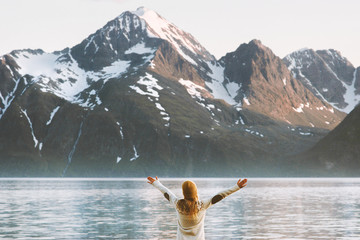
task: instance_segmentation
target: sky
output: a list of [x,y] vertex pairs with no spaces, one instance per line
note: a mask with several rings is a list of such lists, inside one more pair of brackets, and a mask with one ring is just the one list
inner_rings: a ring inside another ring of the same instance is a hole
[[360,0],[354,0],[221,0],[184,0],[180,1],[170,0],[0,0],[0,30],[1,34],[0,47],[0,56],[13,50],[29,48],[34,49],[40,48],[45,51],[50,52],[74,46],[79,43],[88,36],[125,11],[133,11],[142,6],[153,10],[183,30],[191,34],[211,53],[217,58],[224,56],[227,52],[235,51],[240,44],[249,42],[253,39],[258,39],[281,58],[292,52],[307,47],[315,50],[328,49],[336,49],[355,66],[360,66]]

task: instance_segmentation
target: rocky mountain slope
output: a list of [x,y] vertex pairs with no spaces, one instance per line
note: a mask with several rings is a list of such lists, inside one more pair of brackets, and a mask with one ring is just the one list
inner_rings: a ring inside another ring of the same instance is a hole
[[286,160],[279,162],[280,157],[299,153],[311,147],[330,130],[339,124],[345,115],[315,95],[294,78],[283,62],[257,40],[241,45],[236,51],[229,53],[218,61],[189,34],[181,30],[151,10],[140,8],[133,12],[125,12],[94,33],[74,47],[51,53],[40,50],[17,50],[1,57],[0,74],[0,176],[144,176],[148,175],[175,176],[266,176],[282,174],[277,164],[289,164]]
[[287,122],[290,124],[331,129],[337,125],[342,120],[344,115],[325,102],[320,100],[291,75],[286,66],[281,59],[273,54],[271,50],[263,45],[257,39],[247,44],[242,44],[235,52],[229,53],[219,61],[225,65],[224,74],[228,84],[241,86],[236,90],[234,99],[240,102],[244,108],[263,113],[275,119]]
[[303,49],[290,54],[283,59],[295,78],[299,79],[308,89],[318,97],[326,101],[339,110],[349,113],[360,101],[360,67],[356,68],[345,58],[337,51],[332,49],[328,50],[321,50],[315,51],[311,49]]
[[[360,106],[357,106],[337,127],[321,140],[312,148],[304,153],[299,154],[291,160],[295,163],[296,168],[292,170],[294,175],[301,175],[305,174],[311,176],[328,176],[335,177],[335,176],[344,177],[359,176],[360,162]],[[303,169],[304,170],[298,171],[296,169]]]

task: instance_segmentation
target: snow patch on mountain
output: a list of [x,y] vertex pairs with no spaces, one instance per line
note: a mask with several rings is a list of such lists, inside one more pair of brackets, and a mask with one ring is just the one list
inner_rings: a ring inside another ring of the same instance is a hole
[[134,156],[129,160],[132,161],[136,160],[139,156],[138,152],[137,154],[137,150],[134,144],[133,146]]
[[156,64],[152,61],[154,60],[151,60],[149,66],[153,69],[155,69]]
[[293,110],[299,113],[303,113],[304,104],[301,103],[299,107],[295,108],[294,106],[293,109]]
[[155,54],[153,53],[157,50],[155,49],[154,49],[146,47],[144,42],[141,42],[137,44],[130,48],[126,51],[125,50],[125,54],[130,54],[135,53],[140,55],[145,54]]
[[[289,128],[291,132],[298,133],[299,135],[306,136],[313,136],[313,134],[310,129],[305,130],[308,132],[306,132],[301,128],[300,127],[296,128],[288,126],[288,130]],[[311,123],[309,124],[313,127],[315,126]]]
[[224,67],[218,64],[214,64],[210,62],[206,63],[212,71],[208,73],[208,75],[212,80],[211,82],[207,81],[205,82],[207,86],[211,91],[212,94],[214,98],[218,99],[222,99],[231,105],[235,105],[238,104],[234,99],[236,96],[241,86],[235,83],[228,83],[224,85]]
[[15,85],[11,92],[9,92],[5,98],[2,95],[0,91],[0,99],[2,103],[4,106],[2,109],[0,106],[0,120],[5,113],[8,108],[11,104],[12,102],[15,98],[15,93],[18,88],[18,87],[20,80],[20,79],[16,80],[13,81],[15,81]]
[[97,81],[103,78],[104,79],[104,83],[108,80],[112,78],[120,77],[122,74],[126,73],[129,67],[131,62],[129,61],[120,60],[113,62],[110,66],[104,67],[101,71],[100,69],[101,74],[95,74],[94,80]]
[[160,95],[159,94],[158,90],[163,90],[163,86],[162,88],[158,83],[158,80],[148,73],[146,73],[146,75],[142,77],[140,77],[140,80],[136,82],[137,84],[141,86],[141,85],[146,87],[146,91],[136,85],[134,85],[128,86],[132,89],[138,94],[148,96],[149,101],[154,102],[157,109],[160,110],[160,114],[163,120],[167,122],[164,126],[169,127],[170,125],[169,120],[170,122],[170,116],[168,112],[166,110],[159,102]]
[[184,52],[183,49],[186,49],[190,51],[195,55],[201,54],[203,50],[202,46],[189,34],[181,30],[173,24],[169,22],[154,11],[141,7],[135,11],[131,12],[136,15],[142,19],[147,23],[147,32],[149,37],[154,38],[159,38],[167,41],[171,43],[175,47],[182,57],[194,65],[197,65],[193,58]]
[[243,125],[245,125],[245,123],[241,116],[239,116],[239,120],[236,120],[235,123],[237,126],[239,123],[239,122]]
[[213,110],[215,110],[218,112],[222,112],[222,110],[215,107],[215,106],[216,105],[207,103],[207,101],[203,96],[203,94],[208,94],[208,90],[201,86],[200,86],[189,80],[180,79],[179,82],[179,83],[183,85],[189,94],[190,95],[194,98],[199,99],[195,102],[198,104],[209,111],[212,117],[211,118],[211,119],[215,121],[217,125],[220,125],[217,119],[212,118],[215,117],[215,114]]
[[59,58],[60,54],[44,53],[33,53],[25,51],[22,51],[17,53],[13,55],[16,60],[17,63],[20,67],[21,68],[17,71],[22,75],[28,74],[34,76],[51,76],[55,74],[54,71],[57,67],[57,61],[55,61]]
[[244,96],[243,100],[246,105],[251,105],[249,99],[248,98]]
[[36,148],[38,144],[38,142],[39,142],[35,136],[32,123],[28,115],[26,110],[20,109],[22,113],[23,113],[27,120],[29,124],[31,133],[33,138],[34,144],[34,148]]
[[[168,122],[170,121],[170,117],[169,113],[167,113],[164,107],[158,102],[155,103],[156,108],[160,110],[160,114],[162,117],[162,119]],[[168,127],[169,127],[169,123],[166,123],[165,126]]]
[[161,111],[165,111],[165,107],[164,109],[160,103],[155,103],[156,107]]
[[147,73],[146,74],[146,75],[142,77],[141,76],[139,81],[137,81],[137,85],[141,85],[146,87],[146,91],[140,88],[139,86],[134,85],[128,86],[132,89],[141,95],[145,95],[157,98],[159,98],[159,95],[158,90],[162,90],[163,89],[158,83],[157,84],[158,80],[154,78],[151,74]]
[[124,140],[123,128],[122,127],[119,122],[116,122],[116,123],[119,127],[119,132],[122,140]]
[[202,91],[207,91],[204,87],[200,86],[189,80],[180,79],[179,82],[181,84],[185,87],[188,93],[193,97],[195,97],[199,99],[203,99],[201,92]]
[[53,119],[53,118],[57,112],[60,108],[60,106],[58,106],[54,109],[53,110],[50,115],[50,119],[47,121],[46,125],[50,125]]
[[71,52],[61,54],[57,53],[33,53],[25,51],[21,51],[16,53],[13,55],[20,67],[19,73],[23,75],[27,74],[33,76],[34,78],[33,82],[38,84],[43,92],[50,92],[71,102],[80,104],[82,101],[78,99],[77,95],[89,87],[91,83],[99,81],[101,78],[105,82],[112,78],[118,77],[127,71],[130,65],[130,61],[119,60],[104,68],[98,72],[86,71],[80,67],[71,54]]
[[263,134],[257,131],[249,129],[245,129],[245,132],[250,133],[252,135],[257,136],[262,138],[265,136]]
[[356,105],[360,103],[360,95],[356,95],[356,91],[355,84],[357,76],[357,72],[356,68],[353,74],[353,79],[351,85],[349,85],[345,84],[347,83],[341,82],[345,88],[346,90],[344,97],[345,101],[348,105],[343,109],[341,109],[347,113],[350,113],[356,106]]
[[200,46],[195,46],[188,42],[183,38],[184,32],[176,27],[175,25],[169,22],[153,11],[142,7],[133,12],[135,14],[146,21],[148,29],[150,36],[157,37],[169,41],[175,46],[181,47],[178,43],[179,41],[190,50],[191,50],[195,53],[195,49]]

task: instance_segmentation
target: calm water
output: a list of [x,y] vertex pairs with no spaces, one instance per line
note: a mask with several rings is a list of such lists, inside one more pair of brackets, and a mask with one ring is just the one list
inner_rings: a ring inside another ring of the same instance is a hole
[[[159,191],[147,184],[144,179],[0,179],[0,239],[174,239],[176,235],[176,227],[175,212]],[[360,239],[360,179],[249,179],[248,186],[208,209],[205,224],[206,239],[351,239]],[[236,183],[236,179],[192,179],[197,183],[200,197],[210,197],[219,191]],[[175,194],[181,196],[180,185],[183,179],[162,179],[162,183],[172,189]]]

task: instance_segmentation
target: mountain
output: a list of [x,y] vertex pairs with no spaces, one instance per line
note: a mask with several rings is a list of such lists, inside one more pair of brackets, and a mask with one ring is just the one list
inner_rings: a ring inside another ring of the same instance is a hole
[[337,51],[332,49],[313,51],[315,50],[305,48],[288,55],[283,59],[295,78],[299,79],[309,90],[317,96],[330,104],[337,109],[349,113],[360,101],[360,67],[356,68],[345,58]]
[[295,162],[298,169],[305,169],[307,175],[314,176],[342,177],[359,176],[360,162],[360,106],[357,106],[337,127],[322,139],[313,147],[309,150],[296,156],[296,157],[291,160]]
[[241,45],[235,52],[229,53],[218,61],[191,35],[178,28],[153,11],[141,7],[133,12],[124,12],[75,46],[51,53],[40,50],[16,50],[0,58],[0,176],[53,176],[57,177],[134,176],[158,175],[165,176],[271,176],[281,174],[279,165],[288,165],[287,159],[279,163],[280,157],[300,153],[308,149],[342,121],[346,114],[331,107],[326,101],[319,99],[291,74],[283,62],[257,40]]
[[289,122],[289,124],[332,129],[343,119],[344,115],[325,102],[320,100],[299,82],[288,70],[286,66],[280,58],[274,55],[272,51],[263,45],[258,40],[254,40],[247,44],[243,44],[234,52],[228,54],[219,61],[225,65],[224,75],[228,85],[240,87],[236,89],[234,98],[245,108],[265,114],[277,120]]

